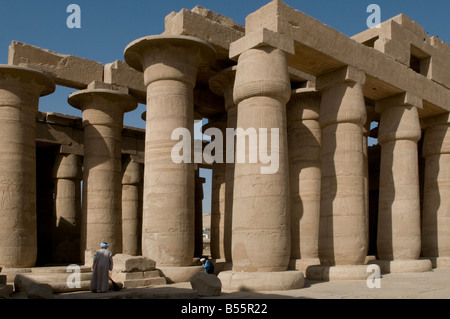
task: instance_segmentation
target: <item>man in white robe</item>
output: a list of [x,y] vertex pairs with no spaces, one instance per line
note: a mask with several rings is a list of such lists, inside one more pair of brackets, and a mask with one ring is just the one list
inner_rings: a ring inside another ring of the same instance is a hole
[[110,246],[106,243],[101,243],[101,249],[97,251],[94,257],[93,262],[93,271],[90,284],[90,290],[95,293],[96,292],[107,292],[109,289],[109,273],[113,268],[113,261],[112,254],[107,248]]

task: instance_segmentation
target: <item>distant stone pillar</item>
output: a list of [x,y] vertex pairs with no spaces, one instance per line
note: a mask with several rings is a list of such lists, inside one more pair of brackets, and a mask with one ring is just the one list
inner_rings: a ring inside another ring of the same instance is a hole
[[[235,164],[234,160],[235,150],[235,137],[232,141],[230,141],[225,131],[225,143],[234,146],[232,147],[226,147],[225,156],[226,165],[225,166],[225,203],[223,221],[223,247],[220,253],[220,257],[225,259],[225,264],[220,266],[225,270],[230,270],[232,267],[232,255],[231,251],[232,233],[233,191],[234,193],[234,178]],[[225,69],[210,79],[210,87],[212,91],[219,95],[224,96],[225,106],[227,113],[227,119],[226,128],[235,130],[237,126],[237,108],[233,96],[233,91],[237,66],[233,66]]]
[[426,127],[423,148],[423,155],[425,158],[425,172],[423,202],[422,233],[422,256],[431,260],[434,267],[450,267],[450,178],[450,127],[449,114],[435,117]]
[[52,232],[53,252],[52,260],[57,263],[75,263],[81,261],[80,250],[81,210],[81,194],[82,166],[82,161],[81,156],[73,154],[58,154],[55,160],[53,175],[55,186],[54,211],[54,227]]
[[291,263],[290,268],[305,271],[309,265],[320,265],[318,246],[320,213],[321,169],[320,165],[321,133],[319,122],[319,112],[321,97],[320,93],[313,88],[301,88],[293,91],[292,97],[287,106],[287,123],[288,141],[290,188],[291,232]]
[[194,204],[195,210],[195,240],[194,257],[203,257],[203,227],[204,229],[203,220],[203,201],[204,197],[203,186],[206,180],[205,178],[200,176],[200,171],[198,165],[195,170],[195,178],[194,176],[195,184],[195,206]]
[[52,79],[42,73],[27,68],[4,65],[0,65],[0,214],[1,218],[0,225],[0,266],[10,268],[31,267],[35,265],[37,254],[36,196],[36,147],[35,143],[36,129],[36,116],[38,111],[39,97],[53,93],[55,85]]
[[186,268],[192,265],[194,254],[194,179],[193,154],[190,154],[191,162],[174,163],[171,155],[173,147],[180,142],[171,138],[175,129],[187,129],[191,139],[183,141],[192,145],[194,116],[193,91],[196,81],[197,71],[201,63],[209,63],[215,59],[215,50],[207,43],[196,38],[184,36],[149,36],[132,42],[125,50],[125,60],[131,67],[144,72],[144,79],[147,90],[147,99],[144,185],[143,238],[142,246],[143,255],[156,261],[159,268],[164,267],[163,273],[173,281],[189,281],[191,273]]
[[218,140],[213,140],[210,144],[215,146],[214,150],[215,160],[212,165],[211,219],[211,238],[210,242],[211,252],[211,258],[215,260],[215,264],[225,262],[225,247],[224,243],[225,227],[225,212],[226,190],[226,137],[226,129],[227,123],[226,118],[221,117],[216,119],[209,119],[207,124],[204,126],[204,130],[213,129],[222,136],[222,145],[213,143]]
[[98,84],[94,83],[86,89],[71,94],[68,99],[69,104],[82,110],[84,133],[84,159],[81,246],[82,252],[89,254],[99,249],[101,241],[107,241],[110,245],[110,249],[113,254],[122,253],[122,182],[122,171],[121,154],[123,119],[124,113],[133,110],[137,107],[137,102],[133,97],[125,93],[109,89],[96,88]]
[[417,144],[421,136],[421,130],[417,108],[422,106],[422,101],[409,93],[405,93],[376,102],[377,111],[381,113],[378,141],[381,146],[380,181],[377,244],[378,259],[376,263],[380,265],[382,272],[418,272],[430,270],[432,263],[428,260],[418,260],[421,249],[420,194],[419,187],[418,151]]
[[[291,39],[283,38],[285,47],[277,48],[264,41],[265,35],[272,39],[273,35],[271,31],[261,30],[262,34],[253,33],[232,44],[234,48],[230,52],[230,56],[239,56],[234,89],[234,101],[238,105],[237,126],[237,135],[233,205],[233,223],[232,248],[233,270],[219,273],[224,289],[236,289],[236,286],[248,284],[250,289],[264,289],[269,286],[273,289],[291,289],[303,287],[304,281],[303,274],[298,271],[286,271],[289,265],[291,241],[290,237],[289,176],[287,147],[286,104],[290,97],[291,91],[286,52],[293,52],[293,43]],[[263,43],[255,47],[252,36],[263,38]],[[263,154],[271,154],[271,159],[264,164]],[[249,143],[241,143],[244,131],[248,137]],[[241,153],[245,155],[244,162],[240,158]]]
[[122,164],[123,169],[122,184],[122,246],[123,244],[122,250],[123,254],[127,254],[133,256],[137,256],[141,255],[141,240],[142,218],[142,179],[143,173],[142,164],[135,161],[128,155]]
[[361,71],[349,66],[324,75],[317,79],[316,88],[322,91],[322,96],[320,110],[320,124],[322,131],[321,169],[321,190],[319,242],[319,254],[322,267],[314,266],[307,270],[307,277],[324,280],[347,279],[367,279],[367,273],[364,264],[368,249],[366,231],[365,184],[363,138],[363,126],[366,122],[366,109],[362,86],[365,81],[365,74]]

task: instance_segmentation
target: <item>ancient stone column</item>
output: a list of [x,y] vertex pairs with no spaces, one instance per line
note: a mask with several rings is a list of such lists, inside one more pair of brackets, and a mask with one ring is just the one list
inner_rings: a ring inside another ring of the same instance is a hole
[[378,141],[381,146],[380,181],[378,220],[377,245],[378,260],[374,262],[380,265],[382,272],[417,272],[431,270],[431,262],[427,260],[419,260],[421,247],[420,200],[418,158],[417,143],[421,136],[421,130],[417,108],[422,106],[422,101],[409,93],[405,93],[377,102],[376,107],[381,114]]
[[36,200],[36,147],[35,143],[36,115],[38,111],[39,97],[52,93],[55,88],[53,80],[42,73],[30,69],[5,65],[0,65],[0,214],[1,218],[0,227],[0,266],[13,268],[28,267],[34,266],[37,258]]
[[214,119],[209,119],[207,124],[203,126],[205,135],[208,135],[208,131],[219,136],[211,136],[212,140],[205,150],[209,153],[214,150],[213,156],[215,160],[212,164],[212,176],[211,199],[211,238],[210,242],[211,252],[211,258],[215,260],[215,264],[225,262],[225,247],[224,243],[225,227],[225,222],[226,180],[226,129],[227,123],[226,118],[222,117]]
[[294,90],[287,106],[287,123],[290,179],[291,238],[291,263],[290,268],[305,271],[309,265],[320,265],[318,246],[320,213],[321,169],[320,165],[321,133],[319,122],[319,111],[321,96],[314,88],[302,88]]
[[194,204],[195,210],[194,216],[195,222],[195,231],[194,239],[195,241],[194,256],[199,258],[203,256],[203,226],[204,228],[203,221],[203,201],[204,197],[203,186],[206,180],[205,178],[200,176],[200,171],[198,165],[194,171],[195,195],[194,193],[195,201],[195,206]]
[[121,153],[123,120],[124,113],[133,110],[137,107],[137,102],[133,97],[125,93],[110,89],[96,88],[98,84],[94,83],[86,89],[71,94],[68,99],[69,104],[82,110],[84,133],[84,154],[83,187],[82,220],[81,251],[89,255],[94,251],[98,250],[101,242],[104,241],[109,243],[111,252],[115,254],[122,252],[122,171]]
[[73,154],[58,154],[56,157],[53,172],[54,183],[55,187],[54,210],[54,227],[52,234],[53,249],[52,250],[53,256],[52,260],[56,263],[75,263],[81,261],[80,250],[81,210],[81,181],[83,176],[82,169],[82,160],[81,156]]
[[[234,89],[234,100],[238,106],[235,169],[233,204],[232,247],[233,270],[219,273],[223,285],[227,289],[235,289],[242,285],[249,284],[251,288],[269,289],[290,289],[302,287],[304,283],[303,273],[296,271],[288,272],[291,242],[290,233],[289,186],[289,175],[287,145],[286,106],[291,94],[290,79],[288,69],[286,51],[291,52],[291,41],[280,36],[287,44],[281,49],[265,43],[255,47],[246,45],[251,42],[253,34],[238,42],[242,46],[229,51],[239,56]],[[270,162],[265,160],[264,154],[271,154]],[[243,142],[241,138],[248,136],[248,142]],[[262,37],[266,35],[262,29]]]
[[141,240],[142,218],[142,187],[143,171],[142,164],[135,161],[128,155],[122,164],[123,169],[122,184],[122,250],[123,254],[127,254],[133,256],[137,256],[141,255]]
[[165,267],[163,273],[173,281],[188,281],[191,274],[187,268],[192,265],[194,252],[194,169],[192,161],[193,154],[188,154],[191,160],[175,163],[172,158],[172,150],[181,140],[172,140],[172,133],[179,129],[187,131],[191,138],[183,142],[192,144],[194,118],[193,91],[199,66],[204,63],[208,63],[215,59],[215,50],[207,43],[196,38],[184,36],[150,36],[134,41],[125,49],[125,60],[131,67],[144,72],[144,79],[147,90],[147,99],[144,186],[143,231],[142,247],[143,255],[156,261],[158,267]]
[[431,260],[433,267],[450,267],[450,217],[449,213],[450,201],[450,124],[448,113],[443,115],[435,117],[429,120],[426,127],[423,148],[423,155],[425,158],[425,170],[423,204],[422,231],[422,256]]
[[[232,238],[232,219],[233,203],[234,181],[234,176],[235,164],[234,160],[235,150],[235,138],[233,135],[232,140],[228,138],[225,131],[225,143],[233,146],[229,147],[226,147],[225,156],[225,203],[223,221],[223,248],[220,248],[220,255],[222,259],[224,259],[225,264],[219,264],[223,270],[230,270],[232,266],[231,242]],[[225,69],[210,79],[210,87],[212,91],[219,95],[224,96],[225,106],[227,113],[227,120],[226,129],[235,131],[237,124],[237,108],[233,96],[235,77],[237,67],[233,66]]]
[[322,267],[310,267],[311,272],[306,274],[310,278],[326,280],[343,279],[367,279],[366,269],[363,265],[367,254],[365,194],[364,154],[363,145],[363,126],[366,121],[366,109],[362,87],[365,80],[365,74],[361,71],[349,66],[324,75],[317,79],[317,89],[322,91],[322,97],[320,109],[320,126],[322,130],[321,169],[322,176],[321,181],[320,225],[319,234],[319,254]]

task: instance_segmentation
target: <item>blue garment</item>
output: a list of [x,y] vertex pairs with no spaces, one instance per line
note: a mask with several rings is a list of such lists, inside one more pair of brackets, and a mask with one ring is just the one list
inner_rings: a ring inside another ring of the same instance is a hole
[[212,262],[208,260],[203,264],[203,268],[204,267],[206,273],[210,274],[214,274],[214,266]]

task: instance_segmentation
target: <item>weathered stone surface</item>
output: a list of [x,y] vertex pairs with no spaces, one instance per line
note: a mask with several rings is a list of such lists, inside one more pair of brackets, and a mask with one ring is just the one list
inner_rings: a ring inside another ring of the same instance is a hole
[[191,277],[190,282],[193,289],[198,291],[198,296],[219,296],[221,293],[222,285],[220,280],[217,276],[212,274],[208,274],[205,272],[198,272]]
[[40,71],[47,74],[53,78],[56,84],[79,89],[85,89],[87,85],[93,81],[103,81],[103,65],[98,62],[74,56],[61,54],[24,43],[13,41],[9,48],[8,64],[12,65],[23,66]]
[[143,256],[134,256],[123,254],[117,254],[113,256],[113,269],[118,272],[123,272],[127,273],[140,271],[141,272],[154,270],[156,265],[155,261]]
[[31,275],[23,274],[19,274],[15,276],[14,284],[15,292],[23,292],[27,295],[29,299],[53,299],[54,297],[52,288],[49,284],[36,281]]

